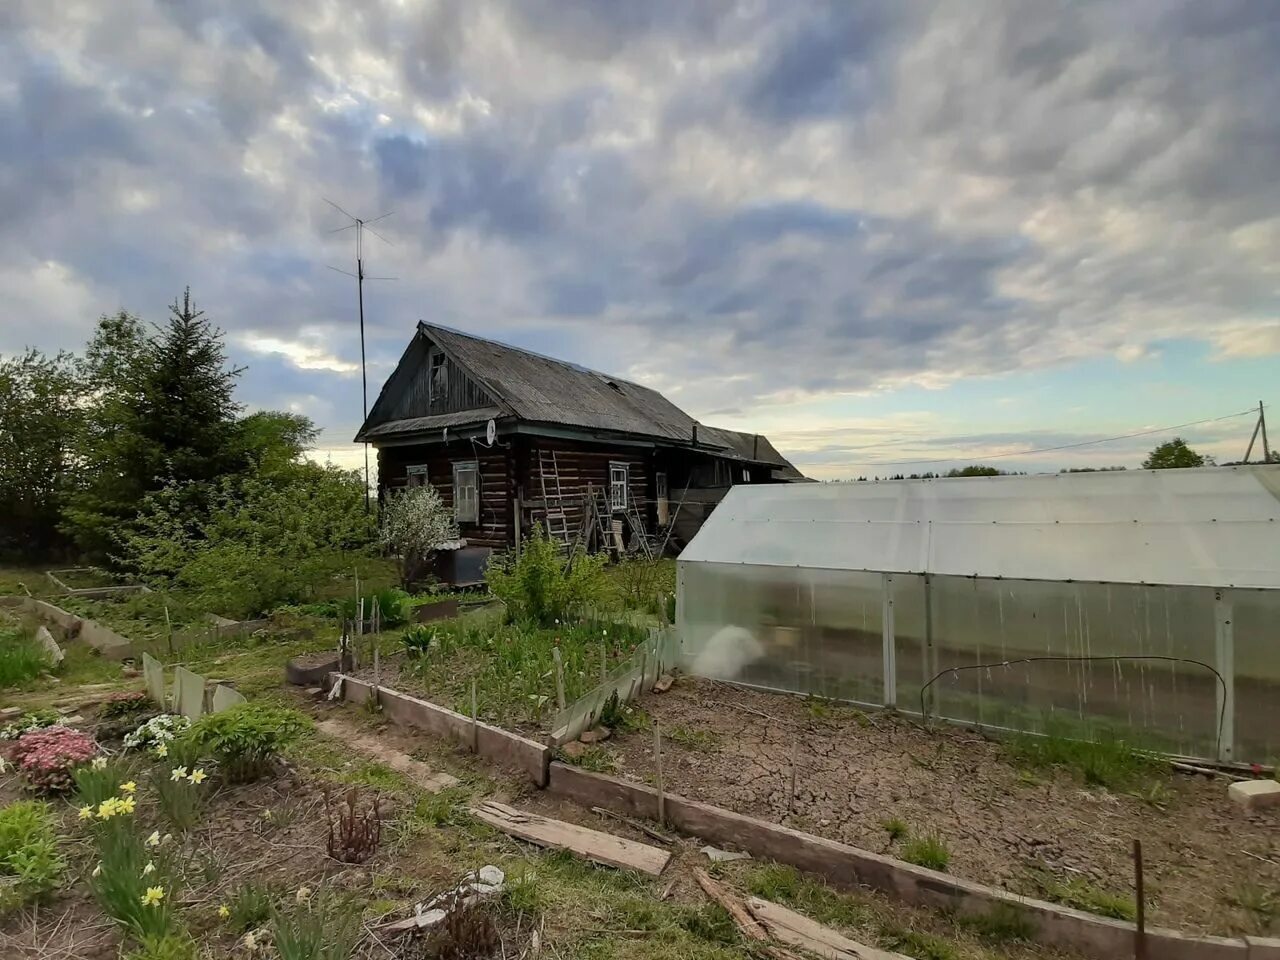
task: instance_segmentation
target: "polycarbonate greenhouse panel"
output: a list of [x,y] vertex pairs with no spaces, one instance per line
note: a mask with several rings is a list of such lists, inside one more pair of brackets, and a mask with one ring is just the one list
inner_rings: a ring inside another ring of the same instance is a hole
[[1280,465],[979,478],[804,484],[739,485],[732,488],[682,554],[682,565],[707,562],[992,578],[1280,589]]
[[[988,727],[1080,737],[1110,733],[1139,746],[1180,754],[1264,762],[1280,753],[1280,592],[1141,585],[979,579],[684,561],[678,564],[680,663],[690,673],[763,688],[869,704],[894,704],[900,709]],[[1221,630],[1230,625],[1232,658],[1219,649]],[[886,583],[892,601],[891,622],[886,630]],[[891,661],[892,691],[886,691],[886,661]]]

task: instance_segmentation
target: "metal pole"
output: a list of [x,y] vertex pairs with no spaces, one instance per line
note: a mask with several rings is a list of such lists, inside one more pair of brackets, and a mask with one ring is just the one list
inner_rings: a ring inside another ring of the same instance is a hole
[[896,704],[896,662],[893,581],[892,575],[882,574],[882,633],[883,655],[883,686],[882,703],[887,708],[894,708]]
[[[362,393],[363,420],[368,421],[365,326],[363,304],[363,282],[364,278],[362,260],[362,239],[363,221],[356,218],[358,300],[358,305],[361,351]],[[364,442],[365,508],[366,513],[370,511],[368,443]]]
[[1135,874],[1136,916],[1136,928],[1134,946],[1134,952],[1135,960],[1146,960],[1147,955],[1145,935],[1145,908],[1143,863],[1141,841],[1135,837],[1133,844],[1133,853]]
[[1226,763],[1233,758],[1235,693],[1234,688],[1234,657],[1233,608],[1231,597],[1228,591],[1220,589],[1215,592],[1215,666],[1222,678],[1222,683],[1215,683],[1216,696],[1215,703],[1221,721],[1218,725],[1218,749],[1217,758]]

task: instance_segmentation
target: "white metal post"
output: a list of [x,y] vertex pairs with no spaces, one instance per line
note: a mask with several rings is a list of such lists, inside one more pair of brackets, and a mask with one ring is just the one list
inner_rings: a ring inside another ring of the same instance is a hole
[[1215,722],[1221,717],[1221,728],[1219,732],[1219,761],[1229,761],[1233,758],[1235,697],[1234,684],[1234,656],[1233,611],[1230,593],[1225,590],[1216,590],[1215,595],[1215,666],[1222,678],[1222,683],[1215,682],[1216,695],[1215,702],[1217,710]]
[[882,574],[882,605],[883,679],[883,705],[888,708],[896,708],[896,663],[893,582],[893,577],[889,574]]

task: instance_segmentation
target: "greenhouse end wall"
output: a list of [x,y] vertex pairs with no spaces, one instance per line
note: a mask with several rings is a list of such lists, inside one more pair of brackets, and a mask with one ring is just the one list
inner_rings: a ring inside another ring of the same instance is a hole
[[1135,744],[1176,754],[1263,762],[1280,754],[1280,591],[932,576],[694,561],[679,562],[680,664],[691,673],[751,686],[932,715],[979,726],[1087,737],[1105,729]]

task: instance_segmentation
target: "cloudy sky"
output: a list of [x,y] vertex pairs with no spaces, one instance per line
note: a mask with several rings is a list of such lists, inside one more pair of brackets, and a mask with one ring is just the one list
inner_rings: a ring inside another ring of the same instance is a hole
[[[372,394],[422,317],[651,383],[705,422],[766,433],[810,475],[827,478],[954,465],[889,466],[899,461],[992,459],[1017,468],[1136,462],[1163,435],[1031,456],[1022,451],[1228,415],[1280,394],[1280,4],[1261,2],[994,3],[718,2],[714,0],[308,3],[267,0],[8,0],[0,6],[0,350],[78,348],[100,313],[124,307],[155,321],[185,284],[227,336],[247,405],[301,410],[323,426],[321,455],[352,463],[361,402],[353,281],[327,267],[352,268],[352,234],[326,198],[367,219],[392,211],[366,249],[370,272],[398,278],[367,289]],[[1179,431],[1225,459],[1240,458],[1252,424],[1242,416]]]

